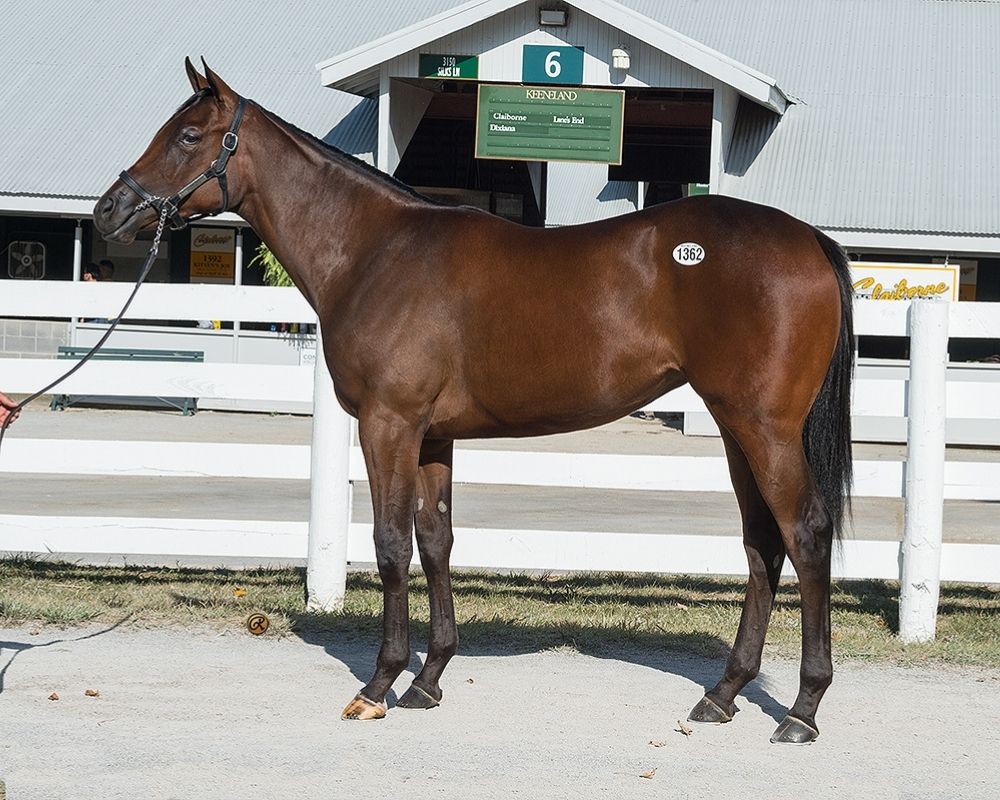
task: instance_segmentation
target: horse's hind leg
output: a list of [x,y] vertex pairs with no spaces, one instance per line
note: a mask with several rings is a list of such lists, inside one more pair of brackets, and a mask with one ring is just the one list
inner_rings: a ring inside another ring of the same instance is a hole
[[802,442],[801,427],[787,422],[787,412],[780,417],[764,414],[750,418],[727,407],[713,407],[714,414],[739,443],[755,478],[761,495],[769,507],[780,530],[785,549],[795,568],[799,580],[802,630],[802,651],[799,693],[791,709],[772,737],[772,742],[805,743],[818,737],[815,715],[822,697],[832,680],[830,605],[830,567],[833,533],[832,522],[808,466]]
[[360,418],[360,436],[370,480],[374,514],[374,535],[378,568],[383,587],[383,639],[373,677],[343,711],[343,719],[375,719],[385,716],[385,695],[409,662],[408,572],[412,554],[412,526],[419,451],[422,433],[409,423],[390,413],[363,413]]
[[731,477],[743,520],[743,539],[749,565],[749,578],[738,632],[722,678],[692,710],[689,719],[698,722],[721,723],[730,721],[736,712],[735,697],[759,672],[766,631],[785,554],[780,531],[774,517],[760,493],[749,465],[740,447],[724,427],[721,431],[726,449]]
[[452,466],[453,442],[425,441],[421,449],[417,493],[417,509],[414,517],[417,543],[421,562],[428,584],[430,607],[430,633],[427,658],[421,671],[409,689],[398,701],[397,706],[408,708],[430,708],[439,704],[443,695],[438,682],[445,668],[457,649],[458,637],[451,586],[449,560],[453,541],[452,522]]

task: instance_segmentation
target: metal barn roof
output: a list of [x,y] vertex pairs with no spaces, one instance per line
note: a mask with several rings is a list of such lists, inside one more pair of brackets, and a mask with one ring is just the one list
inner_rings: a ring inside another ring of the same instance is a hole
[[[994,134],[1000,127],[1000,63],[993,54],[1000,35],[1000,3],[938,0],[757,0],[620,0],[625,7],[775,81],[793,101],[782,117],[743,102],[720,188],[726,193],[775,205],[824,228],[985,235],[1000,235],[1000,153]],[[165,5],[91,0],[41,3],[14,0],[5,4],[5,24],[0,30],[0,105],[5,113],[0,132],[0,195],[95,198],[140,152],[159,125],[188,94],[182,57],[204,54],[213,68],[235,87],[300,127],[358,154],[371,153],[376,142],[373,102],[324,88],[313,65],[467,4],[468,0],[417,0],[403,4],[381,0],[280,0],[266,5],[220,0],[210,8],[184,0]]]
[[[941,0],[843,0],[758,0],[752,4],[736,0],[623,0],[635,10],[664,19],[684,33],[774,76],[795,102],[770,132],[744,117],[736,124],[766,137],[752,163],[747,161],[748,139],[733,142],[743,153],[721,178],[721,191],[781,208],[825,228],[991,235],[1000,233],[1000,153],[994,132],[1000,128],[1000,63],[996,56],[996,43],[1000,38],[1000,3]],[[744,104],[745,117],[761,118]]]
[[245,3],[241,0],[218,0],[209,6],[184,0],[161,4],[122,0],[110,3],[93,0],[63,0],[41,3],[24,0],[4,2],[4,24],[0,26],[0,104],[4,117],[0,130],[0,194],[97,198],[119,173],[140,155],[158,128],[191,93],[183,65],[184,57],[204,55],[211,67],[236,89],[308,132],[372,161],[377,115],[373,103],[322,87],[313,64],[334,49],[352,46],[359,21],[372,34],[389,15],[371,15],[366,1]]

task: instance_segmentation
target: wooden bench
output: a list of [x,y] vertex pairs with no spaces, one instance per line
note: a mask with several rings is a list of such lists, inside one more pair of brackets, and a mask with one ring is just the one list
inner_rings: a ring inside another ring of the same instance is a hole
[[[168,406],[182,411],[185,417],[197,411],[197,398],[149,397],[131,397],[59,394],[53,396],[50,406],[51,410],[63,410],[67,407],[80,403],[93,404],[156,407]],[[104,347],[93,356],[93,360],[107,360],[145,362],[153,361],[165,362],[204,363],[204,351],[156,349],[121,348]],[[91,347],[81,346],[59,346],[57,358],[67,360],[80,360],[90,351]]]

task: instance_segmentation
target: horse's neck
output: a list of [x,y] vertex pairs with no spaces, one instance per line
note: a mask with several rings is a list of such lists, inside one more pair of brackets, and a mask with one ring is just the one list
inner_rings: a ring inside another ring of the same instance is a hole
[[353,283],[351,273],[384,235],[385,225],[408,204],[407,197],[362,170],[322,152],[319,147],[282,127],[258,111],[258,136],[254,136],[252,185],[236,210],[249,222],[278,259],[314,308],[320,312],[320,301],[326,306]]

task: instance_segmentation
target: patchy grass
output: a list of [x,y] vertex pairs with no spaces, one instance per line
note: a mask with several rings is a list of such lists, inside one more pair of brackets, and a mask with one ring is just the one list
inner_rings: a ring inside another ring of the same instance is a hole
[[[712,657],[724,657],[735,635],[743,598],[743,581],[732,579],[619,574],[501,575],[465,571],[453,577],[463,651],[513,652],[570,647],[586,652],[607,652],[622,648],[667,649]],[[304,573],[301,569],[253,570],[207,570],[130,567],[87,567],[55,562],[14,559],[0,562],[0,625],[114,623],[125,620],[134,625],[205,625],[239,629],[252,611],[264,611],[271,619],[273,634],[318,630],[375,639],[380,629],[381,591],[378,576],[364,571],[349,574],[346,606],[341,614],[313,615],[303,613]],[[896,638],[898,584],[890,581],[835,582],[832,599],[834,651],[837,660],[868,660],[897,664],[940,663],[1000,667],[1000,592],[997,587],[943,585],[936,642],[905,646]],[[792,582],[782,583],[769,630],[765,655],[798,658],[801,643],[797,586]],[[426,639],[429,612],[426,581],[419,573],[412,576],[410,605],[415,643]]]

